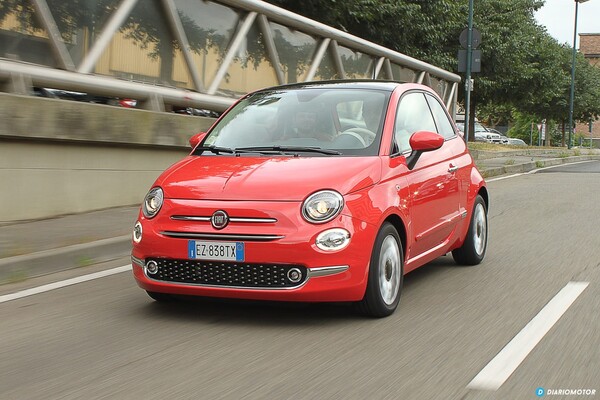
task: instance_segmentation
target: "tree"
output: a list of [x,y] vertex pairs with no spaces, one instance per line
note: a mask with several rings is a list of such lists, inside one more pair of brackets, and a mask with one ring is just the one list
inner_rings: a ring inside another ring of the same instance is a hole
[[[544,4],[544,0],[478,0],[475,5],[474,24],[481,31],[482,71],[474,75],[475,88],[471,98],[471,116],[480,111],[490,120],[511,119],[514,109],[539,121],[543,119],[561,121],[568,119],[570,78],[570,48],[560,44],[547,33],[536,21],[533,14]],[[349,0],[342,2],[335,0],[269,0],[272,3],[408,55],[452,71],[457,70],[458,35],[467,24],[467,0],[456,1],[434,0],[429,1],[409,0],[403,1],[379,0]],[[586,120],[600,111],[598,70],[590,67],[582,57],[577,57],[576,73],[575,118]],[[462,84],[458,100],[463,98]]]

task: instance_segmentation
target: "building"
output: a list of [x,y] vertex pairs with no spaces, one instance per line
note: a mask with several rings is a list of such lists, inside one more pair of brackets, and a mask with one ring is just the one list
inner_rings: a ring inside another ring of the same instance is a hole
[[[580,33],[580,48],[579,50],[590,63],[592,65],[600,68],[600,33]],[[584,137],[584,146],[586,141],[589,146],[589,140],[591,136],[593,147],[600,148],[600,119],[598,119],[592,122],[592,130],[590,134],[589,123],[578,123],[576,126],[575,131]]]

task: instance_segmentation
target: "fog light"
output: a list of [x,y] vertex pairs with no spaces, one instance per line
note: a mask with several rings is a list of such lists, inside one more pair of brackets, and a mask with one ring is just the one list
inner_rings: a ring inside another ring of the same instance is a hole
[[300,270],[296,268],[291,268],[287,273],[288,280],[292,283],[299,283],[302,278],[302,274]]
[[339,228],[335,228],[323,232],[318,235],[315,243],[318,248],[325,251],[337,251],[342,249],[346,247],[350,242],[350,233],[344,229]]
[[158,271],[158,264],[154,261],[149,261],[146,265],[146,270],[148,274],[156,274]]
[[140,222],[138,221],[137,221],[134,226],[133,233],[133,241],[136,243],[140,243],[142,239],[142,226]]

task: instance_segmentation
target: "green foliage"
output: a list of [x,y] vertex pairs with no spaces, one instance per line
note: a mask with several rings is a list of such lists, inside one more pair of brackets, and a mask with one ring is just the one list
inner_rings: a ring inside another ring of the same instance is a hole
[[507,133],[509,137],[518,138],[523,140],[529,144],[532,137],[532,144],[537,144],[539,139],[539,135],[537,127],[537,123],[539,123],[539,121],[534,115],[517,112],[514,112],[513,117],[513,123],[511,127]]
[[[472,104],[477,105],[477,116],[493,125],[506,123],[514,118],[518,122],[513,134],[529,142],[530,129],[523,119],[524,114],[533,122],[544,120],[561,122],[568,120],[571,73],[571,47],[557,42],[535,21],[534,14],[543,4],[544,0],[477,0],[474,9],[474,26],[481,31],[482,72],[474,75],[475,89],[471,96]],[[267,0],[272,3],[397,51],[455,72],[457,68],[456,54],[459,48],[458,37],[467,24],[468,1],[423,0]],[[585,120],[600,114],[600,70],[590,66],[583,56],[578,55],[576,65],[576,83],[574,116],[576,120]],[[555,127],[551,130],[559,139],[562,134]],[[458,99],[463,97],[462,84]],[[513,115],[516,110],[521,115]]]

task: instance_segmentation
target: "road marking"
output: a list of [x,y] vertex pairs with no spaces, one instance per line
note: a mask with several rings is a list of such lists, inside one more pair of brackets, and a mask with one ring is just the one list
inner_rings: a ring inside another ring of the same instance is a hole
[[42,293],[80,283],[128,271],[131,271],[131,265],[127,265],[77,277],[32,288],[9,294],[0,296],[0,303],[22,298]]
[[563,166],[572,165],[596,161],[598,160],[584,160],[586,161],[581,161],[569,163],[561,164],[540,168],[535,169],[527,172],[519,173],[511,175],[494,178],[490,179],[486,179],[486,182],[491,182],[503,180],[521,176],[523,175],[527,175],[534,174],[540,171],[548,169],[555,168]]
[[476,376],[467,386],[468,389],[473,389],[493,391],[497,390],[510,376],[566,311],[586,288],[590,282],[570,282],[553,297],[546,305]]

